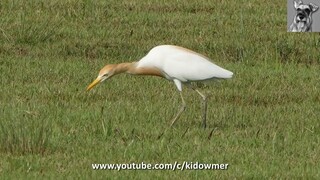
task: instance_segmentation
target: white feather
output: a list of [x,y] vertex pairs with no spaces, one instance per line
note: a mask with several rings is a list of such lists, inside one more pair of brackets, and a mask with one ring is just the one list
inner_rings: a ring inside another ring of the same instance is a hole
[[202,81],[211,79],[216,78],[232,78],[233,73],[225,69],[224,69],[213,63],[206,57],[190,50],[181,47],[169,45],[163,45],[152,48],[148,54],[139,61],[137,67],[155,67],[161,70],[164,74],[167,79],[172,80],[176,79],[183,82],[198,81]]

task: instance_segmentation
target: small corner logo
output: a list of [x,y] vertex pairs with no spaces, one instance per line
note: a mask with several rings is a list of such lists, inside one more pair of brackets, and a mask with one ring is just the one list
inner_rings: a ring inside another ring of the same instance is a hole
[[320,32],[320,13],[318,12],[319,6],[318,7],[319,1],[317,0],[287,0],[287,22],[288,32]]

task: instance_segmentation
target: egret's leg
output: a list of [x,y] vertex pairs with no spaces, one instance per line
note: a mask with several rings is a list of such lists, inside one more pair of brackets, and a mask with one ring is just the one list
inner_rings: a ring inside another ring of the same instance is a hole
[[202,124],[203,128],[206,128],[206,122],[207,106],[207,96],[206,96],[198,90],[194,88],[192,89],[194,90],[202,97],[203,101],[202,100],[203,107],[202,122],[203,120]]
[[182,93],[180,90],[180,95],[182,100],[182,104],[178,112],[175,117],[174,117],[170,126],[171,128],[173,125],[180,116],[185,109],[186,108],[186,104],[184,99],[182,95]]

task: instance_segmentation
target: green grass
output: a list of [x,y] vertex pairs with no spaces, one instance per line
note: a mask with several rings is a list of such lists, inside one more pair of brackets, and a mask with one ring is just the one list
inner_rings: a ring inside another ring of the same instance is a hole
[[[193,1],[145,0],[117,1],[63,0],[43,1],[1,0],[0,5],[0,80],[2,85],[0,92],[0,179],[27,178],[59,178],[76,177],[85,179],[92,178],[132,178],[137,179],[155,177],[167,179],[185,176],[190,179],[275,178],[289,179],[295,177],[320,179],[319,155],[320,149],[320,108],[319,104],[320,38],[318,33],[286,33],[286,2],[261,0],[239,1]],[[200,128],[201,120],[201,98],[191,90],[185,88],[183,93],[187,103],[187,109],[174,126],[158,139],[159,134],[168,127],[181,102],[179,95],[173,83],[156,77],[137,77],[126,75],[119,75],[87,92],[85,88],[96,76],[101,67],[105,64],[139,60],[150,48],[160,44],[174,44],[186,47],[208,56],[216,63],[234,72],[235,76],[230,80],[216,82],[202,88],[205,93],[211,95],[208,106],[208,129]],[[196,170],[175,171],[147,170],[130,171],[92,170],[91,163],[173,163],[177,162],[228,163],[229,167],[226,171]]]

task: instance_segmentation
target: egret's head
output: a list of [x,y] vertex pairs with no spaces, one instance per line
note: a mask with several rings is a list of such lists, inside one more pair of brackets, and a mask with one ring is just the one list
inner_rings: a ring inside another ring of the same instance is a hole
[[115,65],[111,64],[109,65],[107,65],[101,69],[97,78],[87,87],[87,91],[91,90],[94,86],[113,76],[115,73]]

